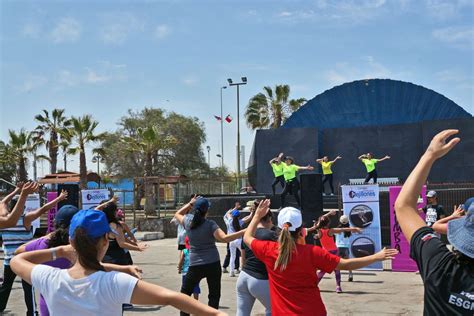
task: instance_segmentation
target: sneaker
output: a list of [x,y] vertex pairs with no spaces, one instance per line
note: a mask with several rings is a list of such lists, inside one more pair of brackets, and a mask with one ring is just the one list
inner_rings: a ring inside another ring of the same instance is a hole
[[128,310],[133,309],[134,306],[131,304],[123,304],[122,306],[123,310]]
[[336,293],[342,293],[342,288],[339,286],[337,286],[336,289]]
[[348,280],[348,282],[353,282],[353,276],[351,275],[349,275]]
[[235,269],[234,272],[236,274],[240,274],[241,270],[240,272],[240,269]]
[[228,272],[227,268],[223,268],[222,273],[228,273]]
[[236,274],[233,272],[231,272],[229,276],[232,277],[236,277]]

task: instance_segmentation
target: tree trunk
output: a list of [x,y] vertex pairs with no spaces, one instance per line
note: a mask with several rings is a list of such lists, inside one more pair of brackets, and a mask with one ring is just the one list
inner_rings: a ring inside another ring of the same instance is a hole
[[37,181],[37,158],[36,151],[33,155],[33,177],[34,181]]
[[22,182],[26,182],[28,177],[26,167],[25,157],[21,157],[18,165],[17,175],[18,177],[18,181]]
[[65,152],[63,156],[64,172],[68,171],[67,170],[67,155]]
[[146,153],[145,166],[145,177],[144,181],[145,189],[145,214],[148,215],[156,215],[155,199],[154,197],[153,191],[153,186],[152,182],[154,181],[149,181],[146,177],[152,176],[153,172],[152,159],[152,154],[150,153]]
[[50,136],[49,150],[50,164],[50,170],[51,174],[52,174],[56,173],[57,169],[57,165],[58,147],[58,136],[56,132],[55,131],[51,131]]
[[79,146],[81,147],[79,158],[80,160],[80,188],[82,189],[86,189],[87,187],[87,174],[86,157],[85,152],[84,145]]

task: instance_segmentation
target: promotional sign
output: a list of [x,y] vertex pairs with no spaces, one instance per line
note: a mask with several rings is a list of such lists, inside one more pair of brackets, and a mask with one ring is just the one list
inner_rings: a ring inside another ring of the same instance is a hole
[[[47,232],[49,233],[53,231],[54,231],[54,219],[56,215],[58,208],[57,210],[57,205],[56,205],[48,211],[48,227]],[[52,201],[58,197],[58,193],[56,192],[47,192],[47,201],[48,203]]]
[[[34,211],[41,207],[40,202],[40,198],[39,194],[29,194],[27,198],[25,205],[25,210],[24,212],[25,214],[29,212]],[[33,235],[35,231],[35,230],[40,227],[40,218],[36,218],[32,223]]]
[[[396,217],[394,206],[397,198],[401,190],[401,186],[393,186],[389,188],[390,217],[391,247],[397,249],[399,253],[392,262],[392,270],[398,272],[414,272],[419,271],[415,261],[410,258],[410,246],[408,242],[405,238]],[[418,208],[422,208],[426,203],[426,186],[423,186],[421,194],[418,200]]]
[[[363,229],[363,233],[353,233],[350,238],[350,249],[352,257],[356,258],[371,255],[381,250],[381,235],[380,224],[379,201],[379,189],[378,185],[345,185],[341,187],[342,189],[344,214],[348,216],[352,227],[358,227]],[[370,270],[383,270],[382,262],[377,262],[364,268]]]
[[83,190],[81,191],[82,201],[82,209],[89,209],[93,208],[97,206],[104,200],[108,200],[109,198],[109,191],[106,189],[99,189],[97,190]]

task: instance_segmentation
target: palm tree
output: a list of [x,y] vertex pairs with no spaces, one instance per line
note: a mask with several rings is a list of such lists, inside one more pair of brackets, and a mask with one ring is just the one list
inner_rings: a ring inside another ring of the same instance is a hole
[[44,140],[41,133],[40,133],[36,130],[32,132],[31,132],[30,136],[31,152],[33,156],[33,177],[34,181],[37,181],[37,163],[39,159],[51,160],[47,157],[43,155],[38,155],[38,150],[43,144],[44,146]]
[[26,168],[28,155],[32,152],[31,139],[31,134],[23,129],[18,132],[11,130],[9,130],[10,141],[9,142],[10,152],[11,156],[17,165],[17,170],[16,175],[17,181],[21,181],[24,182],[28,180],[28,176]]
[[13,152],[10,145],[0,140],[0,178],[1,178],[7,181],[12,182],[14,177],[15,177],[16,171],[16,165]]
[[90,115],[85,115],[81,117],[71,117],[71,124],[70,132],[71,140],[75,141],[76,147],[69,148],[68,154],[79,154],[80,185],[81,189],[85,189],[87,186],[87,165],[85,149],[87,144],[93,142],[99,141],[103,138],[104,134],[102,133],[97,134],[95,130],[99,123],[93,119]]
[[63,156],[63,171],[67,172],[67,161],[68,151],[71,145],[72,141],[71,130],[68,128],[64,128],[60,133],[61,136],[59,146],[62,152]]
[[69,127],[71,123],[69,119],[64,116],[64,109],[54,109],[50,114],[47,110],[43,110],[43,114],[39,114],[35,116],[35,120],[40,123],[37,127],[35,131],[44,139],[45,135],[49,133],[49,139],[44,141],[45,146],[48,151],[49,160],[50,164],[50,171],[53,175],[57,170],[57,160],[59,145],[59,141],[61,134],[65,128]]
[[125,148],[132,152],[136,152],[141,154],[144,160],[145,192],[146,201],[145,204],[145,213],[148,215],[155,215],[155,203],[153,195],[153,188],[151,185],[147,185],[146,177],[153,176],[154,165],[157,159],[159,151],[163,151],[171,147],[177,141],[172,137],[163,135],[156,126],[148,126],[144,128],[138,128],[136,134],[132,137],[129,136],[121,138]]
[[290,115],[301,107],[307,100],[303,98],[289,100],[290,89],[289,85],[276,85],[274,92],[271,87],[265,86],[263,93],[259,93],[251,98],[249,101],[245,114],[248,126],[253,130],[261,128],[279,128]]

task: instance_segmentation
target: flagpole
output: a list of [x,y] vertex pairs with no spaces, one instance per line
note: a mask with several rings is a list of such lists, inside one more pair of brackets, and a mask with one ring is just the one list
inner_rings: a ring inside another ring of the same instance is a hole
[[223,97],[222,90],[227,88],[227,86],[224,86],[220,88],[220,113],[221,121],[220,119],[221,131],[221,166],[223,172],[224,164],[224,153],[223,134]]

